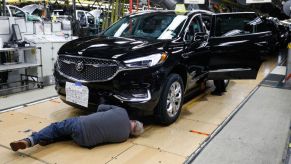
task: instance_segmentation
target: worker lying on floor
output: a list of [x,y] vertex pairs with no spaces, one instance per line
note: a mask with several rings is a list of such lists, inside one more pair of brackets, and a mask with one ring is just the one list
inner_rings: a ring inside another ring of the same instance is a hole
[[90,115],[71,118],[65,120],[60,122],[53,123],[38,132],[34,133],[29,137],[21,140],[10,143],[12,150],[15,151],[28,148],[38,144],[44,146],[57,141],[62,140],[66,138],[72,138],[74,142],[81,146],[86,147],[93,147],[99,144],[106,143],[117,143],[126,141],[130,135],[138,136],[144,132],[143,125],[141,122],[134,120],[130,120],[126,110],[122,108],[116,106],[108,105],[99,105],[96,113]]

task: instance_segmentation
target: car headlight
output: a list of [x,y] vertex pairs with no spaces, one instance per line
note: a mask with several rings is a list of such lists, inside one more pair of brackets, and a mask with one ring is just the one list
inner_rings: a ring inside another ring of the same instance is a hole
[[134,68],[142,68],[156,66],[154,65],[160,64],[166,61],[167,57],[167,54],[165,53],[156,53],[158,54],[153,54],[148,56],[132,59],[124,61],[124,62],[127,67]]

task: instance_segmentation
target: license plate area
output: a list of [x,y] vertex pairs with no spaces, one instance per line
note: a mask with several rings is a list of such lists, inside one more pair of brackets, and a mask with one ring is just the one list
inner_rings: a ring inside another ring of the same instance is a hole
[[66,82],[66,88],[65,86],[66,94],[66,101],[79,105],[84,107],[88,107],[89,94],[89,90],[87,86],[82,85],[82,84],[77,82],[77,83]]

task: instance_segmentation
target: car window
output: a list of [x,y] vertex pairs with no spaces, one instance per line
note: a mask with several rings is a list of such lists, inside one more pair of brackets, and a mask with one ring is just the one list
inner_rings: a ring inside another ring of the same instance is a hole
[[78,20],[79,20],[84,17],[85,17],[85,16],[84,12],[79,12],[81,11],[77,12],[77,16]]
[[258,17],[254,14],[224,14],[220,15],[217,15],[216,18],[215,32],[215,36],[228,36],[241,35],[248,34],[256,32],[255,27],[256,29],[256,22],[258,21],[257,19]]
[[189,26],[186,36],[186,38],[184,39],[189,40],[193,40],[194,38],[195,33],[203,32],[203,30],[201,22],[199,17],[197,16],[195,16],[190,23]]
[[178,35],[181,30],[182,26],[187,18],[187,16],[181,15],[177,15],[174,13],[154,13],[150,14],[142,14],[134,16],[128,16],[123,18],[113,25],[106,30],[102,35],[106,36],[119,37],[139,38],[152,39],[159,39],[163,40],[172,39],[178,36]]
[[211,27],[212,16],[211,15],[207,15],[203,14],[202,16],[202,20],[205,25],[206,28],[209,32]]
[[33,11],[31,15],[33,15],[40,16],[41,18],[42,14],[42,10],[36,9],[37,10]]
[[11,13],[13,17],[25,17],[25,13],[19,9],[12,6],[8,7],[10,8]]
[[158,38],[165,29],[170,25],[174,18],[173,16],[155,15],[157,16],[152,16],[145,18],[144,19],[137,27],[136,34],[142,36],[149,36],[154,38]]
[[93,15],[89,13],[86,13],[87,19],[88,19],[88,23],[91,25],[94,25],[95,23],[95,19]]

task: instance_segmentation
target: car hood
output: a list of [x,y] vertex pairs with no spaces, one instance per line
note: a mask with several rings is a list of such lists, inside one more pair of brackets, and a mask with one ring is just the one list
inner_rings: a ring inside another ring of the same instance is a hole
[[105,37],[88,37],[74,40],[65,44],[59,51],[59,55],[71,55],[78,56],[91,57],[107,59],[112,59],[123,60],[146,55],[159,52],[164,51],[168,41],[152,40],[137,39],[127,38]]

